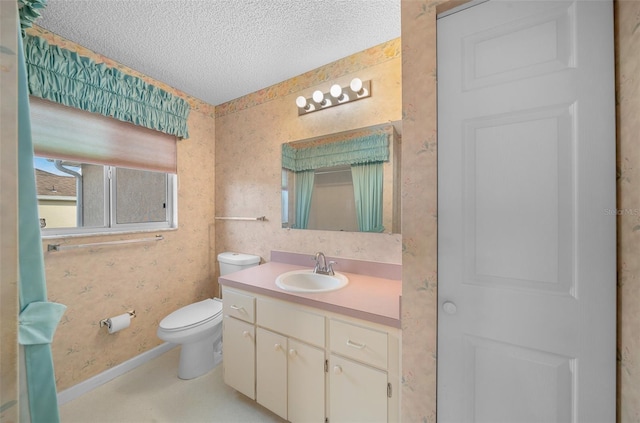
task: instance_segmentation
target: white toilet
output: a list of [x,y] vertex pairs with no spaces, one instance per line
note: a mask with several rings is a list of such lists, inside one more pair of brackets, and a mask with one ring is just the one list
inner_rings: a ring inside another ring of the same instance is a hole
[[[218,365],[222,359],[222,302],[219,298],[208,299],[185,306],[171,313],[162,320],[157,331],[157,336],[164,341],[181,345],[178,375],[179,379],[192,379],[204,375]],[[260,256],[228,252],[218,254],[218,260],[220,267],[220,274],[223,275],[258,265],[260,261]]]

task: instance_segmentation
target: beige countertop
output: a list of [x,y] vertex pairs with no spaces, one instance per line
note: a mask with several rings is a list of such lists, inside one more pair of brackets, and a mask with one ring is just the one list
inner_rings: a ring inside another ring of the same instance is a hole
[[235,288],[325,310],[393,327],[400,328],[400,298],[402,289],[400,280],[387,279],[353,273],[339,272],[349,277],[349,284],[345,287],[335,291],[319,293],[287,292],[276,286],[275,281],[279,275],[288,271],[310,269],[309,267],[271,261],[264,264],[222,276],[218,279],[221,285],[231,288]]

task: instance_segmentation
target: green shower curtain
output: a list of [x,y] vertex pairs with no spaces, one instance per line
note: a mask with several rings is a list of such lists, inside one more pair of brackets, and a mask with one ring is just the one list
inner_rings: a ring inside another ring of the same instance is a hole
[[357,219],[360,232],[383,232],[384,228],[382,220],[383,208],[383,164],[379,162],[351,166]]
[[41,236],[38,216],[32,146],[27,84],[22,38],[19,31],[18,36],[18,157],[19,269],[19,319],[18,341],[23,347],[26,372],[29,416],[21,415],[21,421],[56,423],[59,419],[53,363],[50,344],[57,325],[66,308],[64,305],[48,302],[46,290]]
[[295,172],[295,200],[296,204],[295,211],[295,223],[294,228],[301,229],[306,229],[308,226],[309,215],[314,184],[315,174],[314,170]]

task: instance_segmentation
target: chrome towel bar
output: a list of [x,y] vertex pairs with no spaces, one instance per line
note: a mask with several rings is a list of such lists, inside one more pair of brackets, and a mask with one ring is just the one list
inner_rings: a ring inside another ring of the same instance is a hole
[[80,248],[100,246],[115,245],[136,243],[147,242],[159,241],[164,239],[163,235],[158,235],[152,238],[144,238],[124,240],[92,243],[82,244],[69,245],[53,244],[48,244],[47,251],[59,251],[63,250]]
[[265,216],[253,217],[222,217],[216,216],[215,219],[218,220],[227,220],[248,221],[266,221],[266,217]]

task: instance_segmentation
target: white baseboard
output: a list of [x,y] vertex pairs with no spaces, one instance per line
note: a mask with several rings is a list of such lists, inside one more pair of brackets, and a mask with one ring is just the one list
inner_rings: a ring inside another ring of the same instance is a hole
[[67,389],[57,394],[58,405],[62,405],[85,394],[107,382],[149,361],[179,345],[166,342],[152,349],[130,359],[120,364]]

